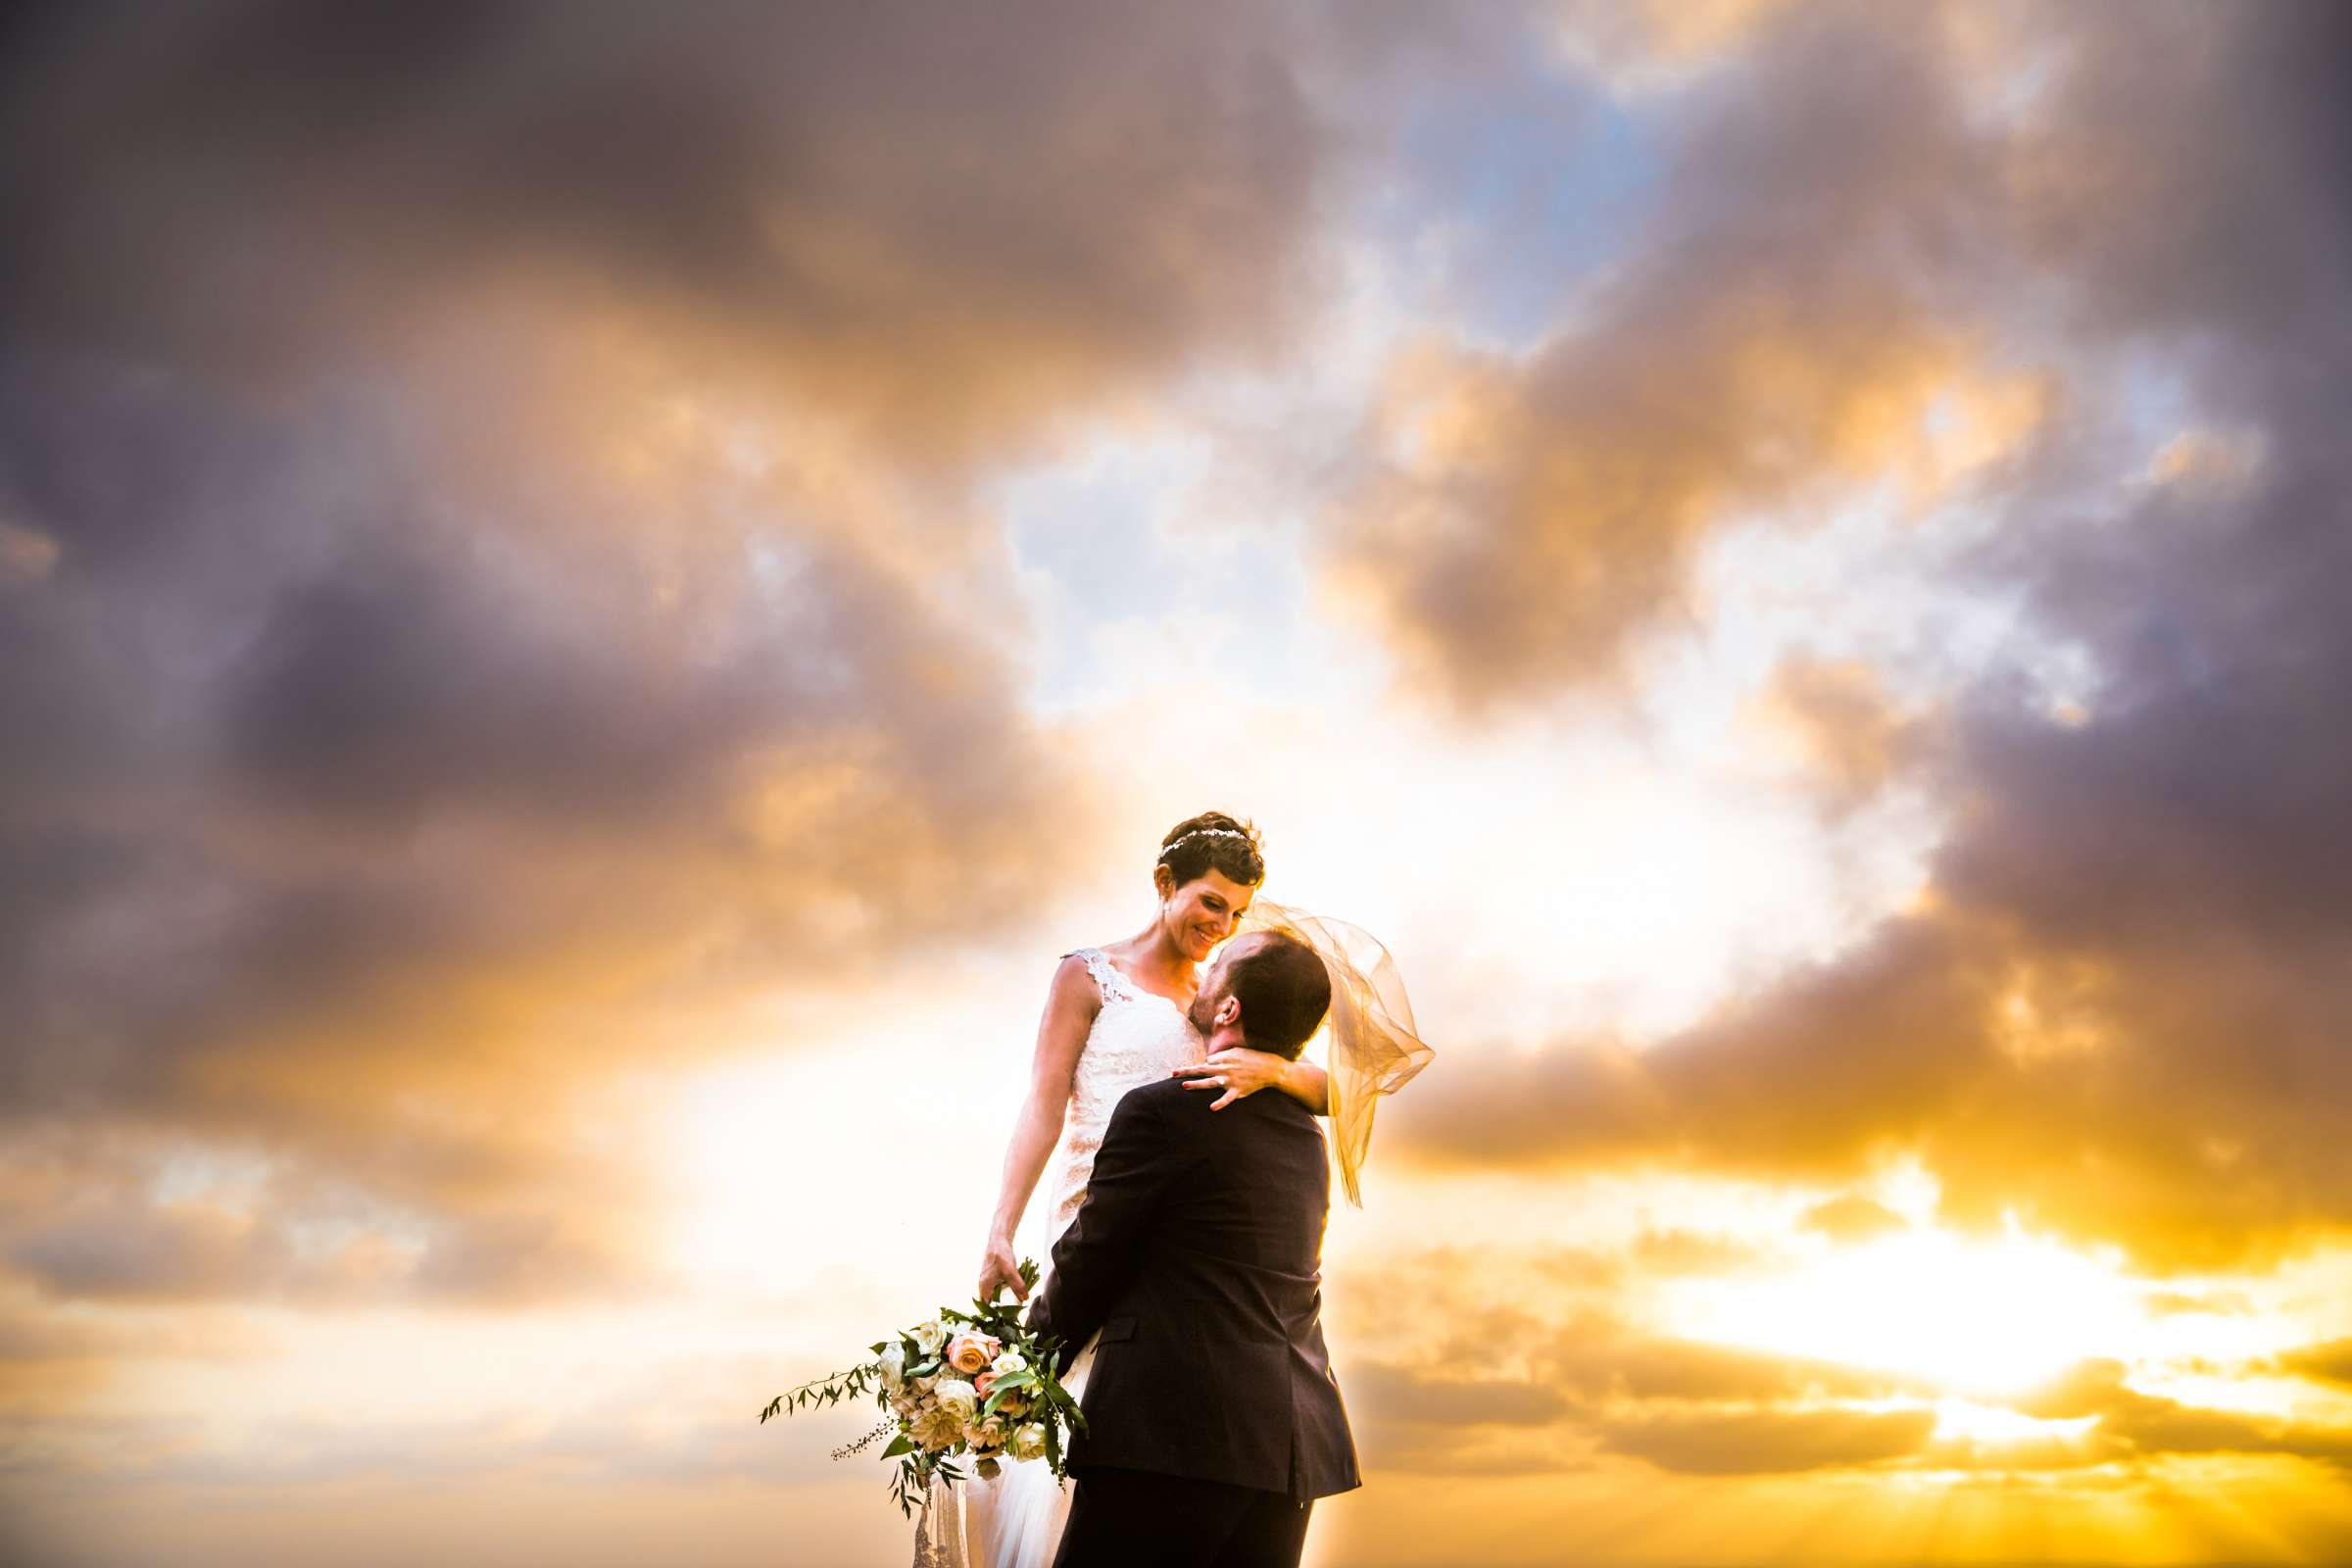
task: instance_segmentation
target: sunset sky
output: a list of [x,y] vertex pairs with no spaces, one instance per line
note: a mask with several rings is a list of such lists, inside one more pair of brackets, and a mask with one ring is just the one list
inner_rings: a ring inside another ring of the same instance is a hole
[[0,47],[0,1560],[46,1567],[885,1564],[908,1551],[879,1463],[827,1458],[866,1411],[757,1423],[764,1399],[969,1288],[1055,956],[1143,927],[1159,836],[1211,808],[1264,830],[1270,897],[1364,924],[1396,955],[1436,1059],[1381,1111],[1361,1208],[1333,1215],[1325,1317],[1368,1484],[1318,1508],[1307,1561],[1342,1566],[2352,1562],[2352,6],[2317,2],[1298,4],[796,4],[11,7]]

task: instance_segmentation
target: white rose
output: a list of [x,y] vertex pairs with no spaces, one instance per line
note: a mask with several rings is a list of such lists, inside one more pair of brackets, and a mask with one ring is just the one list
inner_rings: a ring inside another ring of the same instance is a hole
[[997,1377],[1001,1378],[1027,1370],[1029,1365],[1024,1356],[1016,1349],[1006,1349],[997,1356],[990,1369]]
[[1013,1433],[1009,1446],[1010,1456],[1022,1460],[1032,1460],[1042,1457],[1046,1450],[1046,1433],[1042,1424],[1031,1423],[1020,1426]]
[[903,1386],[906,1359],[903,1345],[893,1342],[887,1346],[877,1358],[877,1365],[884,1388],[894,1394]]
[[936,1319],[914,1327],[909,1333],[925,1359],[936,1357],[944,1347],[949,1336],[946,1327]]
[[943,1378],[935,1386],[934,1395],[940,1407],[956,1409],[961,1419],[969,1421],[979,1400],[973,1384],[960,1379]]

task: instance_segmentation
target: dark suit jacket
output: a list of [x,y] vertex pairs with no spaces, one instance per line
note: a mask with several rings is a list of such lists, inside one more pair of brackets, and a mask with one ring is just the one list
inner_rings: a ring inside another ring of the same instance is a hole
[[1099,1329],[1102,1335],[1080,1400],[1090,1428],[1072,1441],[1070,1466],[1143,1470],[1313,1498],[1360,1486],[1354,1446],[1320,1327],[1320,1249],[1330,1206],[1325,1142],[1312,1114],[1285,1094],[1266,1090],[1212,1113],[1212,1097],[1169,1079],[1133,1090],[1114,1108],[1079,1212],[1053,1250],[1051,1274],[1028,1318],[1031,1328],[1063,1336],[1065,1363]]

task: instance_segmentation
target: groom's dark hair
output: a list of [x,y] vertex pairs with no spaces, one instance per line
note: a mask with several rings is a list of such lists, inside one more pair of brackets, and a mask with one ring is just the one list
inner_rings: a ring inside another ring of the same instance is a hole
[[1226,992],[1241,1004],[1241,1025],[1248,1047],[1294,1058],[1322,1022],[1331,1003],[1330,977],[1320,956],[1303,943],[1278,932],[1268,932],[1265,939],[1232,960],[1226,974]]

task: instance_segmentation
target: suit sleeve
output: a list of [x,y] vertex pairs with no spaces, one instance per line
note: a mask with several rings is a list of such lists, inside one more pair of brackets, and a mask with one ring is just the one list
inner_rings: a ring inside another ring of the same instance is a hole
[[1164,1203],[1189,1162],[1192,1141],[1181,1137],[1168,1116],[1165,1097],[1138,1090],[1123,1098],[1113,1111],[1092,1169],[1084,1203],[1052,1251],[1052,1274],[1027,1318],[1032,1331],[1060,1335],[1063,1343],[1058,1358],[1064,1368],[1100,1327],[1139,1268]]

